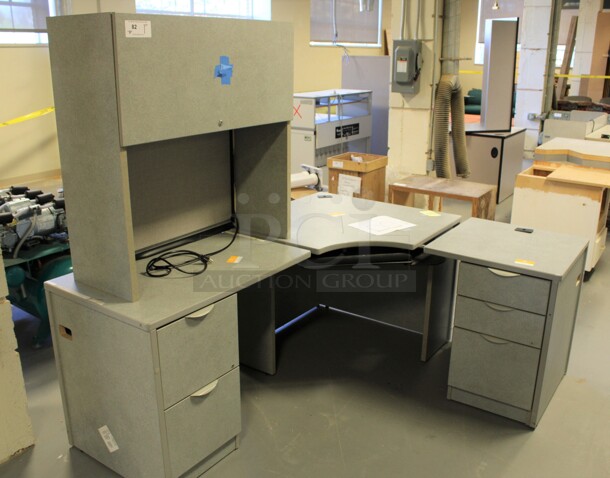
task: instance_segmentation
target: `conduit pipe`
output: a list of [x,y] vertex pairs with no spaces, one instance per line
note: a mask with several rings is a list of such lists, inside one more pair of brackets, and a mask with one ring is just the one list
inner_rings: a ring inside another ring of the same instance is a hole
[[449,116],[451,113],[451,132],[456,173],[460,177],[468,177],[470,173],[466,147],[464,116],[464,101],[461,87],[457,75],[442,75],[437,90],[434,111],[434,147],[436,176],[442,178],[451,178],[451,170],[449,166],[448,153]]

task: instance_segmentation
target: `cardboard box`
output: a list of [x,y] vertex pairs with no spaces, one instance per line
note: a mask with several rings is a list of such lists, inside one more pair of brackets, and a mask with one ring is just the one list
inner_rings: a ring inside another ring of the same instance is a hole
[[[388,160],[387,156],[353,152],[349,152],[327,158],[327,164],[329,171],[329,193],[351,195],[354,197],[363,198],[384,202],[385,197],[385,171]],[[358,158],[363,159],[358,162]]]

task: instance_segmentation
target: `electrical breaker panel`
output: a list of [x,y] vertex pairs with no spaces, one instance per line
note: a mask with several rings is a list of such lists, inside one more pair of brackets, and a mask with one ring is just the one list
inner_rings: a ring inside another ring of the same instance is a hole
[[415,94],[419,93],[419,81],[422,63],[421,40],[394,40],[392,78],[392,92]]

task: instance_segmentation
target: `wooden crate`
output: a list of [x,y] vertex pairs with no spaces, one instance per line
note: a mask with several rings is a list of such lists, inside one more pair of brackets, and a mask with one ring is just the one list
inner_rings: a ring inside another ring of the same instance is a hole
[[[329,193],[342,193],[339,186],[344,184],[348,179],[342,179],[341,175],[356,177],[360,178],[360,193],[353,192],[353,197],[364,198],[379,201],[384,201],[385,197],[385,172],[388,160],[387,156],[353,152],[349,152],[330,157],[326,160],[329,171]],[[351,157],[358,157],[362,158],[362,162],[353,161]]]

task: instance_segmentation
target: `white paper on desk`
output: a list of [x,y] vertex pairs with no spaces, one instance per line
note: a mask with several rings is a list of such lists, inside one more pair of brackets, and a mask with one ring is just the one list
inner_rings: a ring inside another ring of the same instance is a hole
[[361,177],[342,174],[339,174],[338,184],[338,188],[337,190],[338,194],[351,197],[355,194],[361,194],[361,185],[362,181]]
[[356,228],[368,233],[376,235],[384,235],[398,230],[410,228],[416,226],[415,224],[411,223],[387,216],[378,216],[367,220],[349,224],[349,226]]

